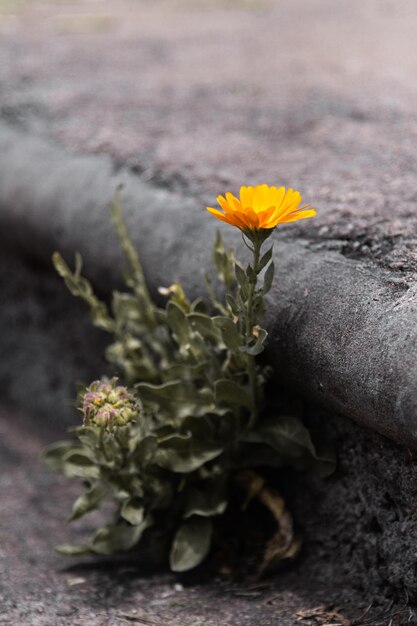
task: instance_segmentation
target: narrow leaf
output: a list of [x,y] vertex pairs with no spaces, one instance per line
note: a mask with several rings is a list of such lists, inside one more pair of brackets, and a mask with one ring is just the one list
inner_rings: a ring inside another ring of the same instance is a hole
[[263,295],[267,294],[270,290],[271,289],[274,275],[275,268],[273,262],[271,262],[267,269],[265,273],[264,279],[264,283],[262,289],[262,293]]
[[272,254],[273,248],[271,247],[261,258],[258,265],[258,273],[259,273],[264,269],[271,259],[272,258]]
[[80,546],[68,544],[61,544],[56,546],[56,550],[60,553],[69,556],[80,556],[89,555],[93,553],[90,547],[85,545],[80,545]]

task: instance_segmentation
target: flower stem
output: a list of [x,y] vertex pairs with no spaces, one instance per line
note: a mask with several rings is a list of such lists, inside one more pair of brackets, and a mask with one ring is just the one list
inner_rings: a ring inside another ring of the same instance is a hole
[[[251,239],[253,246],[251,249],[253,256],[253,260],[252,271],[249,277],[249,288],[247,301],[246,336],[246,345],[249,346],[253,338],[254,325],[256,324],[254,306],[254,299],[256,294],[258,271],[259,273],[259,264],[261,247],[263,242],[262,238],[258,237],[255,234]],[[255,358],[252,354],[247,354],[247,366],[252,405],[250,418],[248,424],[249,429],[253,427],[258,419],[259,409],[259,400],[257,376]]]

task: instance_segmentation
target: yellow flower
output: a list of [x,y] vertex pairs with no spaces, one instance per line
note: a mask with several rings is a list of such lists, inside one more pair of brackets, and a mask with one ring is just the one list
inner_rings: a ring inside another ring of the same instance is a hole
[[208,211],[218,219],[237,227],[243,231],[250,231],[268,229],[272,229],[281,223],[291,222],[315,216],[317,211],[309,205],[300,206],[302,199],[301,193],[290,188],[286,190],[284,186],[279,188],[265,184],[252,187],[240,187],[240,199],[228,192],[224,196],[218,196],[217,201],[224,212],[207,206]]

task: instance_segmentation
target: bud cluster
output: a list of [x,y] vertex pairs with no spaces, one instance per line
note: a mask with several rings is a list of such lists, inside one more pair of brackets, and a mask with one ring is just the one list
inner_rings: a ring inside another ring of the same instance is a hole
[[93,424],[108,431],[112,431],[116,428],[127,424],[134,421],[140,412],[141,406],[137,397],[125,387],[117,385],[118,378],[113,378],[107,382],[99,381],[94,381],[86,390],[82,397],[82,405],[81,409],[84,416],[84,424],[89,425]]

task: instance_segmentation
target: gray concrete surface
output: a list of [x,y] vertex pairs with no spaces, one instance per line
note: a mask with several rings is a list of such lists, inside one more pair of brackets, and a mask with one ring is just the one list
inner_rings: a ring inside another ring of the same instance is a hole
[[114,0],[40,0],[8,4],[17,14],[2,22],[0,45],[1,118],[26,124],[28,130],[42,132],[83,153],[108,154],[116,162],[130,165],[142,178],[211,203],[219,192],[252,182],[281,182],[301,188],[307,201],[314,203],[320,212],[318,220],[292,225],[289,237],[302,236],[337,245],[347,257],[368,257],[415,281],[416,263],[416,162],[417,104],[415,39],[417,6],[414,0],[300,0],[296,2],[272,0]]
[[277,230],[276,260],[279,269],[268,325],[272,330],[270,356],[282,377],[304,393],[399,441],[416,446],[417,391],[416,286],[416,138],[415,36],[417,5],[410,0],[358,1],[303,0],[299,2],[192,0],[98,2],[42,1],[2,4],[0,51],[1,184],[0,189],[2,241],[18,241],[27,252],[45,260],[54,246],[70,254],[80,247],[92,272],[108,285],[107,267],[113,268],[116,253],[104,210],[116,181],[128,177],[128,206],[134,209],[133,227],[152,287],[181,276],[196,293],[200,279],[195,270],[207,264],[208,246],[214,227],[200,210],[226,189],[236,190],[241,183],[278,182],[298,187],[318,209],[318,218]]
[[[277,274],[265,323],[271,336],[267,355],[275,366],[277,380],[293,385],[300,393],[352,418],[360,424],[415,448],[417,444],[417,320],[416,285],[368,260],[352,260],[316,241],[303,238],[286,240],[281,237],[276,241],[275,256]],[[180,279],[193,297],[202,292],[202,270],[210,265],[210,251],[217,223],[195,201],[153,186],[127,171],[114,172],[110,158],[103,156],[71,156],[61,147],[2,125],[0,135],[3,147],[0,156],[0,230],[7,245],[45,263],[56,248],[71,258],[76,250],[84,255],[87,272],[104,290],[117,283],[117,272],[121,264],[120,253],[109,223],[107,207],[117,183],[123,180],[126,185],[124,196],[130,231],[140,251],[146,274],[153,289]],[[222,229],[226,236],[243,250],[237,234],[231,229]],[[22,403],[28,402],[22,393]]]

